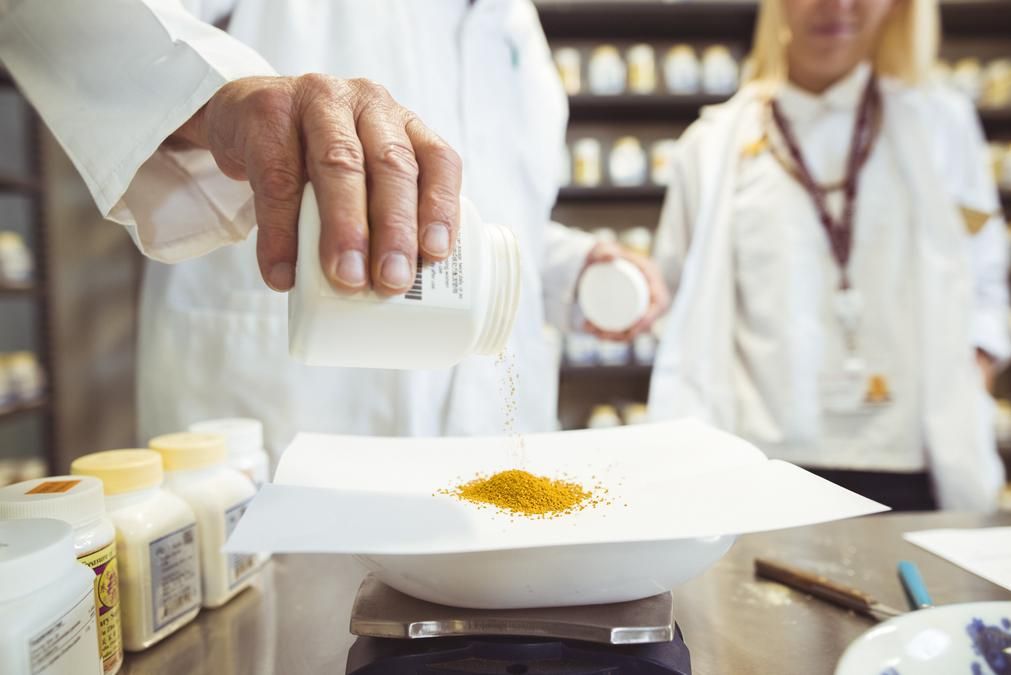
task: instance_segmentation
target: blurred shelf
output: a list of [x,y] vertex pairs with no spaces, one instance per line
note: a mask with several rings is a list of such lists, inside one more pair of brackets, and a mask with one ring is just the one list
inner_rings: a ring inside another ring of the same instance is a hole
[[633,94],[611,95],[582,94],[569,97],[570,122],[578,122],[645,121],[690,123],[697,118],[702,107],[717,104],[727,100],[728,96],[704,94],[691,95],[653,94],[637,95]]
[[1002,202],[1004,210],[1008,213],[1009,219],[1011,219],[1011,188],[1001,188],[1000,193],[1001,202]]
[[39,288],[32,282],[22,283],[11,283],[0,281],[0,297],[14,295],[19,296],[30,295],[34,295],[39,292]]
[[[979,108],[979,114],[985,131],[988,136],[992,137],[996,135],[1011,135],[1011,105],[998,108]],[[1011,5],[1009,5],[1008,12],[1011,13]]]
[[4,406],[0,405],[0,421],[5,421],[21,415],[37,411],[43,411],[48,407],[49,403],[48,398],[42,398],[27,402],[23,402]]
[[17,192],[34,193],[40,191],[40,186],[37,181],[7,174],[0,174],[0,192]]
[[654,202],[659,205],[662,201],[667,190],[664,186],[648,185],[644,186],[628,187],[605,186],[593,187],[582,187],[572,186],[561,188],[558,194],[558,203],[564,203],[568,204],[584,202],[621,202],[625,201]]
[[560,369],[560,376],[562,380],[599,380],[604,378],[634,380],[648,380],[653,366],[640,364],[613,365],[581,365],[563,364]]
[[[536,0],[536,4],[546,35],[551,39],[623,39],[637,40],[660,39],[678,40],[707,39],[724,41],[750,42],[757,13],[757,1],[726,0]],[[943,0],[941,4],[942,21],[946,35],[991,35],[1003,37],[1011,33],[1011,2],[1007,0]]]

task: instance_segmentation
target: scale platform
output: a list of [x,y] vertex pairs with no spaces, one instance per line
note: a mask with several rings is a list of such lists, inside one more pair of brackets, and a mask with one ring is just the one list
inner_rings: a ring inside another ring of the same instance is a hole
[[351,632],[358,637],[349,653],[347,675],[464,675],[469,673],[493,675],[691,675],[689,651],[674,620],[672,594],[668,592],[638,601],[594,606],[504,610],[475,610],[438,605],[407,596],[368,576],[360,588],[352,611]]

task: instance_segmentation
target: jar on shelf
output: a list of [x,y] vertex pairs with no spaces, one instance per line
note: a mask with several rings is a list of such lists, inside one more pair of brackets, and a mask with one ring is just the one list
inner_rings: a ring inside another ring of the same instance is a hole
[[609,227],[598,227],[591,231],[591,233],[598,242],[605,243],[617,243],[618,237],[616,230]]
[[589,61],[588,70],[589,90],[596,95],[617,95],[624,92],[626,85],[626,68],[620,53],[616,47],[609,44],[597,46],[592,52]]
[[997,107],[1004,107],[1011,106],[1011,59],[1004,58],[991,61],[987,66],[983,74],[982,91],[980,102],[982,106]]
[[628,67],[628,90],[634,94],[654,94],[657,87],[656,62],[654,48],[648,44],[638,44],[628,49],[626,56]]
[[585,187],[597,187],[601,182],[602,177],[601,158],[601,142],[595,138],[581,138],[574,143],[573,150],[573,183],[578,186]]
[[601,429],[618,427],[623,424],[614,405],[604,404],[594,406],[587,421],[587,428],[592,429]]
[[32,278],[34,263],[31,253],[20,234],[12,231],[0,231],[0,283],[15,284],[22,284],[30,282]]
[[705,92],[714,95],[730,95],[735,91],[738,85],[739,73],[738,65],[728,48],[722,45],[714,45],[707,48],[704,52],[702,62],[702,84]]
[[45,374],[34,353],[27,351],[20,351],[7,354],[5,360],[5,369],[7,373],[8,385],[13,392],[15,399],[24,402],[36,400],[42,397],[45,389]]
[[652,253],[653,233],[648,227],[636,226],[624,230],[619,237],[619,243],[627,250],[642,256],[647,257]]
[[580,332],[572,332],[567,335],[565,339],[565,357],[568,364],[575,366],[589,366],[595,364],[598,356],[597,349],[597,340],[594,336]]
[[625,425],[633,425],[647,423],[649,422],[648,406],[643,403],[630,403],[623,406],[621,410],[621,417]]
[[631,136],[624,136],[617,140],[612,147],[609,158],[609,174],[611,183],[616,186],[623,187],[630,187],[643,185],[646,181],[647,173],[647,162],[645,152],[638,138]]
[[668,186],[674,177],[674,166],[677,147],[677,142],[673,139],[663,139],[656,142],[651,146],[650,155],[651,179],[654,184],[662,186]]
[[974,101],[978,101],[982,93],[983,77],[982,65],[979,58],[964,58],[955,63],[951,77],[951,84]]
[[629,343],[620,341],[599,339],[597,348],[598,352],[598,360],[601,365],[610,366],[621,366],[629,364],[630,347]]
[[554,58],[565,92],[570,96],[579,95],[582,89],[581,66],[581,54],[576,48],[568,47],[563,47],[554,50]]
[[664,61],[664,70],[665,84],[668,92],[677,95],[693,95],[699,92],[701,84],[701,66],[695,50],[690,45],[675,45],[667,51]]

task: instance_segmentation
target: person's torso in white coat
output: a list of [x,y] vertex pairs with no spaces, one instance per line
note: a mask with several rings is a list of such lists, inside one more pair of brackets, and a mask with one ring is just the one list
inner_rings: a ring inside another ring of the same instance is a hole
[[[556,366],[543,334],[544,315],[537,261],[543,250],[543,232],[554,198],[557,171],[551,158],[563,142],[565,107],[553,80],[545,76],[540,54],[521,42],[538,38],[531,25],[510,25],[508,14],[517,10],[514,2],[481,2],[469,9],[466,2],[336,2],[239,0],[228,31],[263,55],[282,74],[322,72],[342,77],[364,77],[380,83],[460,153],[465,167],[463,193],[474,202],[485,221],[509,224],[520,240],[524,259],[521,309],[509,348],[518,355],[518,430],[549,430],[555,422]],[[452,370],[412,371],[313,368],[294,363],[287,355],[286,298],[265,288],[255,263],[255,233],[245,241],[175,265],[149,264],[145,279],[139,365],[140,428],[143,437],[180,428],[201,417],[242,414],[262,419],[275,444],[283,443],[297,430],[383,435],[494,434],[503,431],[502,379],[507,371],[491,357],[471,357]]]
[[[769,150],[766,92],[751,84],[723,109],[711,111],[686,137],[658,236],[657,258],[679,288],[661,346],[651,389],[651,413],[656,417],[698,414],[751,439],[770,455],[813,466],[888,471],[934,470],[942,503],[983,504],[1001,480],[986,422],[985,400],[972,358],[974,344],[1001,358],[1008,356],[1007,326],[990,320],[1006,314],[1006,242],[999,217],[974,236],[967,235],[955,205],[993,214],[998,209],[970,109],[945,94],[919,92],[883,82],[885,115],[881,133],[860,177],[849,278],[865,300],[856,342],[869,373],[888,386],[887,401],[869,402],[844,413],[826,406],[826,383],[841,374],[846,350],[832,303],[840,273],[810,197]],[[855,111],[870,69],[863,66],[819,97],[786,86],[776,92],[817,180],[830,184],[842,178]],[[969,405],[960,417],[938,415],[938,380]],[[924,106],[941,100],[940,110],[923,116]],[[966,474],[938,467],[960,461]],[[832,198],[829,207],[838,215],[842,199]]]

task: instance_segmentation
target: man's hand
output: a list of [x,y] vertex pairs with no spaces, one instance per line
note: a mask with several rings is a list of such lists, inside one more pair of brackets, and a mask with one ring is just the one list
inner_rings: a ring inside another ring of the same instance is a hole
[[646,313],[639,322],[625,332],[615,333],[601,330],[589,322],[585,322],[584,326],[586,330],[600,338],[615,341],[630,341],[638,335],[649,330],[653,324],[667,309],[670,303],[670,297],[661,273],[653,261],[640,255],[631,252],[614,243],[602,242],[595,245],[587,256],[584,270],[592,264],[619,259],[628,260],[639,268],[647,280],[650,291],[650,302]]
[[351,293],[370,287],[385,295],[405,293],[413,283],[419,249],[428,260],[444,260],[452,250],[459,224],[459,198],[462,169],[460,157],[412,113],[396,103],[384,88],[367,80],[345,80],[318,74],[295,77],[248,77],[225,84],[169,141],[209,149],[222,172],[235,180],[248,180],[252,188],[258,229],[257,256],[263,280],[276,291],[288,291],[293,285],[297,246],[297,223],[301,197],[306,180],[313,182],[321,215],[320,263],[333,286]]

